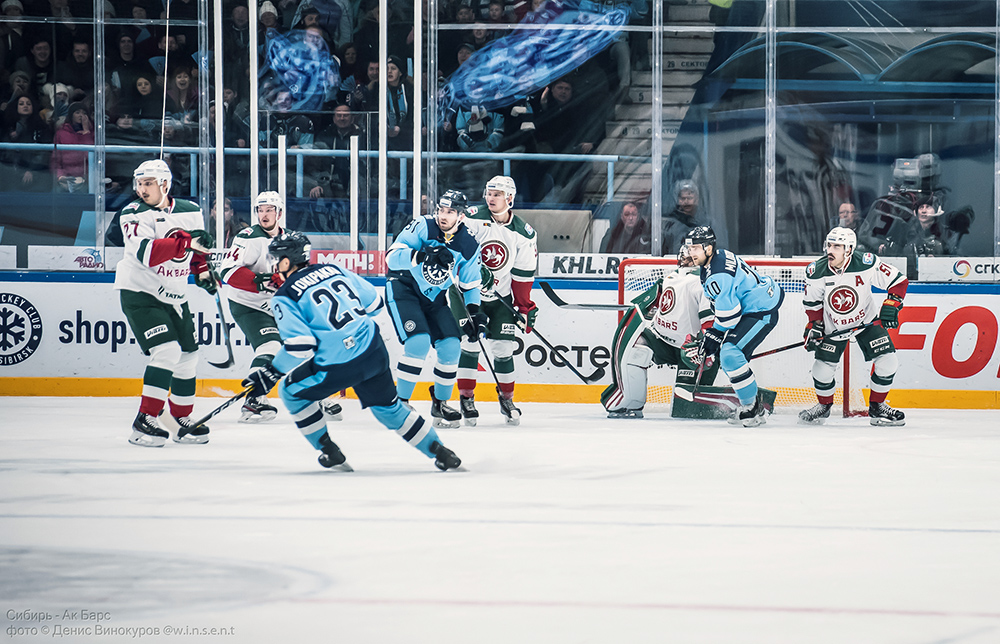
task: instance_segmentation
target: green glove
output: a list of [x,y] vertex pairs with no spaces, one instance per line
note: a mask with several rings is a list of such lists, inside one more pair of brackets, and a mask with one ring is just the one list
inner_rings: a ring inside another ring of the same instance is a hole
[[255,274],[254,281],[257,288],[258,292],[274,292],[277,290],[272,282],[273,275],[269,273],[264,274]]
[[889,294],[884,301],[880,311],[879,318],[883,327],[887,329],[893,329],[898,327],[899,323],[898,319],[899,311],[903,306],[902,299],[895,295]]
[[494,286],[495,280],[494,276],[491,270],[484,265],[481,265],[481,279],[482,289],[487,290],[492,290]]
[[218,289],[216,280],[211,272],[207,273],[202,273],[194,276],[194,281],[196,286],[205,290],[209,294],[214,296]]
[[196,252],[205,253],[209,253],[214,246],[214,238],[210,233],[204,230],[190,230],[185,232],[191,237],[190,244],[190,248]]

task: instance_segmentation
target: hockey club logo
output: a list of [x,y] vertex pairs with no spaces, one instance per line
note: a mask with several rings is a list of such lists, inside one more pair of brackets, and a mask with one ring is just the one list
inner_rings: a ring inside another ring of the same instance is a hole
[[0,366],[16,365],[28,359],[38,348],[42,335],[42,323],[40,314],[30,302],[19,295],[8,293],[0,293]]
[[855,290],[848,286],[841,286],[834,289],[829,296],[829,301],[831,306],[835,312],[841,315],[851,314],[859,304],[859,299]]
[[506,265],[509,259],[510,255],[509,249],[500,241],[493,240],[487,242],[482,245],[481,254],[482,263],[489,269],[493,271],[500,269]]
[[[184,263],[187,261],[189,250],[183,250],[181,254],[171,259],[170,261],[178,263]],[[175,227],[170,229],[164,237],[167,238],[172,237],[176,233],[180,232],[183,233],[187,233],[184,229],[179,227]]]
[[416,323],[412,320],[406,320],[404,323],[404,330],[409,333],[413,332],[416,328]]
[[432,286],[441,286],[447,282],[451,274],[450,269],[446,269],[437,264],[429,265],[425,263],[421,265],[421,273],[425,280]]
[[661,295],[659,310],[662,315],[668,314],[674,307],[676,300],[676,296],[673,287],[667,287]]

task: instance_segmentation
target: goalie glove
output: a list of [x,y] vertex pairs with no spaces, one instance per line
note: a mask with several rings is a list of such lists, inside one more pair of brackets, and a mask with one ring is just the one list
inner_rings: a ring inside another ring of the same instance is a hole
[[241,383],[245,387],[252,387],[251,391],[247,394],[250,398],[262,396],[266,396],[278,381],[282,378],[284,374],[275,369],[270,363],[261,367],[249,374]]
[[696,364],[708,364],[708,360],[718,352],[726,333],[726,331],[711,327],[705,330],[696,354],[692,361]]
[[804,347],[809,352],[815,352],[820,346],[825,332],[823,320],[817,320],[808,322],[805,328],[804,335]]
[[488,316],[475,304],[471,304],[467,306],[470,317],[466,319],[462,327],[463,331],[471,342],[476,342],[480,338],[486,338],[488,331]]
[[891,294],[889,294],[884,301],[880,310],[879,319],[883,327],[887,329],[893,329],[899,327],[899,321],[898,319],[899,311],[903,306],[901,297]]
[[218,284],[217,279],[208,264],[206,257],[200,253],[196,253],[191,260],[190,267],[191,273],[194,277],[195,285],[204,290],[211,295],[216,295],[218,288]]

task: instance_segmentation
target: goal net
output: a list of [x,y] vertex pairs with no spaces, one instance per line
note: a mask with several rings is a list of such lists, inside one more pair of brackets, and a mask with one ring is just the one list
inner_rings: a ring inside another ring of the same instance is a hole
[[[796,412],[817,403],[811,375],[813,355],[800,346],[755,359],[751,363],[758,385],[777,392],[775,412]],[[755,355],[802,341],[807,319],[803,305],[805,269],[811,261],[795,259],[744,259],[762,275],[771,276],[785,291],[778,324],[756,350]],[[835,396],[835,407],[843,410],[844,416],[862,415],[868,413],[863,388],[868,386],[867,366],[855,342],[850,341],[838,371],[838,386]],[[625,259],[619,267],[619,304],[626,304],[653,285],[656,280],[677,269],[676,258],[645,258]],[[647,408],[665,408],[671,401],[675,369],[651,367],[647,372]],[[730,384],[721,369],[714,385],[725,386]]]

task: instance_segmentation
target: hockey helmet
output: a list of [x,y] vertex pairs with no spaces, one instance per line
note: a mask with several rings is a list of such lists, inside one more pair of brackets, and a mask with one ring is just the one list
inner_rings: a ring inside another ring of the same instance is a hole
[[699,267],[695,263],[690,254],[690,250],[686,244],[681,244],[677,257],[678,265],[677,272],[681,274],[689,274],[698,271]]
[[710,245],[715,247],[717,243],[717,239],[713,229],[709,226],[698,226],[689,231],[685,236],[683,241],[683,245],[688,246],[698,244],[703,246]]
[[502,190],[507,196],[507,202],[509,207],[513,206],[513,201],[517,191],[514,180],[510,176],[497,175],[490,179],[486,184],[483,194],[483,198],[485,199],[489,190]]
[[465,194],[456,190],[448,190],[438,199],[438,208],[443,207],[452,208],[458,211],[460,216],[465,214],[468,206],[468,200]]
[[257,214],[259,206],[268,205],[274,206],[277,212],[277,216],[276,221],[277,225],[282,225],[284,221],[284,203],[279,193],[275,191],[266,191],[259,193],[254,203],[254,213]]
[[857,245],[857,239],[856,234],[853,230],[843,227],[834,227],[828,234],[825,241],[824,248],[828,250],[831,245],[837,244],[845,246],[845,252],[844,267],[848,264],[851,256]]
[[166,182],[164,193],[169,193],[172,183],[172,174],[168,165],[165,161],[158,159],[153,159],[142,162],[134,171],[133,176],[133,188],[137,193],[140,179],[151,177],[155,179],[158,184]]
[[287,231],[276,237],[271,241],[268,247],[268,252],[275,264],[279,263],[282,258],[288,258],[293,266],[298,267],[310,264],[311,245],[308,237],[298,231]]

